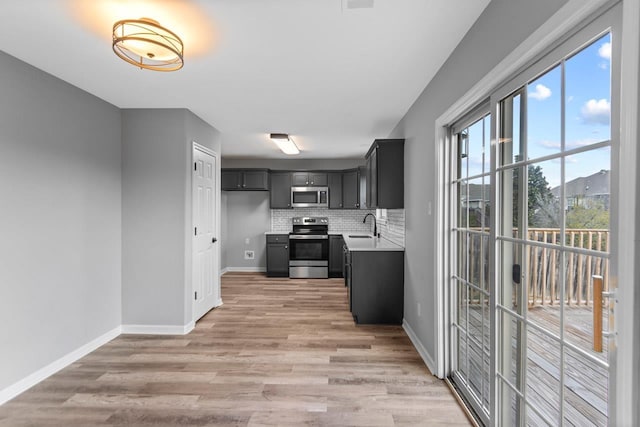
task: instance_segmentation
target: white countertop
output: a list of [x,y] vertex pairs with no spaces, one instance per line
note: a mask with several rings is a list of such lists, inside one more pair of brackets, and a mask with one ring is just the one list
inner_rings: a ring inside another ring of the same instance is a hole
[[288,235],[289,233],[290,232],[273,231],[267,231],[266,230],[265,235]]
[[348,236],[371,236],[370,234],[362,233],[342,233],[347,247],[351,251],[404,251],[404,247],[383,238],[354,238]]

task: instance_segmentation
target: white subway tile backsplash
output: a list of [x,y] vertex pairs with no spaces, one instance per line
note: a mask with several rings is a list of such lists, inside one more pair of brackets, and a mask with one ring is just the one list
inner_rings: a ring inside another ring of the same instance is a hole
[[375,213],[375,211],[369,210],[336,210],[313,208],[296,208],[287,210],[279,209],[275,209],[271,210],[271,225],[272,231],[279,232],[290,232],[292,228],[292,217],[304,217],[317,216],[328,217],[329,221],[329,232],[334,233],[351,232],[349,231],[368,233],[372,232],[372,220],[368,219],[365,224],[361,223],[364,217],[367,213]]
[[387,222],[378,225],[378,230],[381,234],[381,236],[404,247],[405,245],[405,213],[404,209],[387,209]]
[[[336,210],[313,208],[296,208],[292,209],[271,209],[271,231],[287,233],[292,230],[292,217],[324,216],[329,218],[329,233],[355,232],[371,233],[373,229],[373,221],[369,218],[364,225],[362,221],[367,213],[371,213],[375,214],[375,210]],[[387,211],[387,224],[378,223],[378,230],[381,236],[404,247],[405,241],[405,214],[404,209],[391,209]]]

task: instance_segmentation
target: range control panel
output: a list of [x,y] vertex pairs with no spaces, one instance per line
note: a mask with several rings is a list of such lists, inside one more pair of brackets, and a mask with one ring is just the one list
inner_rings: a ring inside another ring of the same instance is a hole
[[328,217],[294,217],[291,222],[295,225],[303,225],[324,224],[328,224]]

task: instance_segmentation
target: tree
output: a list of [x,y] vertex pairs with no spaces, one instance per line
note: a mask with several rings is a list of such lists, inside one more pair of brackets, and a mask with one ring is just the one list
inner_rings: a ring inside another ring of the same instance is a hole
[[607,211],[603,202],[594,200],[590,200],[587,202],[577,203],[567,212],[566,219],[566,229],[609,229],[609,212]]
[[[557,203],[552,193],[541,166],[528,165],[528,189],[527,214],[529,226],[540,227],[559,227],[557,209]],[[513,210],[514,214],[513,218],[514,226],[518,226],[518,217],[519,173],[519,168],[516,168],[513,173],[514,186],[513,197]]]

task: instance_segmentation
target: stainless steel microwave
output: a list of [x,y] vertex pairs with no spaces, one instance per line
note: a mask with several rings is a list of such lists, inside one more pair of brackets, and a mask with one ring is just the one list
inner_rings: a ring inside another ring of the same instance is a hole
[[328,208],[328,198],[329,192],[328,187],[291,187],[291,207],[309,207]]

